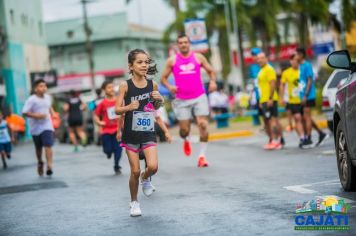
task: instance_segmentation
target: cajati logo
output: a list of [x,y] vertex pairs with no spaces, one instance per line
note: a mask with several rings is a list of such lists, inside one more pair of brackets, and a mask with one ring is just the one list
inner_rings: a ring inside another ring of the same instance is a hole
[[350,205],[346,203],[344,199],[341,199],[334,196],[326,196],[322,197],[316,197],[315,199],[298,204],[296,207],[295,226],[295,230],[350,230],[350,225],[349,218],[347,214],[348,210],[350,209]]

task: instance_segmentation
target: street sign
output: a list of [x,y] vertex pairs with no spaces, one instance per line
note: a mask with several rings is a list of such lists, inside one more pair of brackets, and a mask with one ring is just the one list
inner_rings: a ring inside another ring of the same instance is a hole
[[205,20],[201,18],[197,18],[193,19],[186,19],[184,24],[185,30],[185,34],[187,35],[191,42],[191,47],[193,51],[206,52],[209,48],[206,29]]

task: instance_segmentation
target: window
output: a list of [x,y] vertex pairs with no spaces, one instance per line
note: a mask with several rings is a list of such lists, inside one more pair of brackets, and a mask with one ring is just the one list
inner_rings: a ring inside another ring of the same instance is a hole
[[43,34],[43,28],[42,23],[40,20],[38,23],[39,33],[41,37]]
[[10,9],[10,20],[12,25],[15,25],[15,21],[14,10],[12,9]]
[[28,16],[24,14],[22,14],[21,17],[22,24],[23,26],[27,26],[28,24]]
[[334,76],[334,77],[330,83],[328,87],[329,88],[336,88],[343,79],[347,79],[350,74],[350,72],[348,71],[339,71],[341,72],[337,72]]

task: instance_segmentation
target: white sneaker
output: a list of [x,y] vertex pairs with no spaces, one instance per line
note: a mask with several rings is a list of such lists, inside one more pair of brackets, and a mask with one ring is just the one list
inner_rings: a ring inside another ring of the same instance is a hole
[[148,197],[156,190],[154,186],[152,185],[150,180],[148,178],[147,180],[143,180],[141,181],[143,194]]
[[135,201],[134,201],[130,203],[130,216],[134,217],[138,216],[141,216],[142,215],[139,202]]

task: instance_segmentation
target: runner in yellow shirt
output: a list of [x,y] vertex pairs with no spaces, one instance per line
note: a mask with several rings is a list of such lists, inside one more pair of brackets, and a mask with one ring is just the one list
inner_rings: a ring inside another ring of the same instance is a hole
[[264,52],[257,55],[257,61],[261,68],[261,69],[258,75],[258,86],[260,98],[259,105],[262,111],[262,115],[264,120],[267,134],[270,139],[269,143],[263,147],[267,150],[282,149],[281,137],[282,139],[282,131],[281,131],[278,119],[278,105],[277,80],[277,76],[275,71],[273,67],[268,64],[268,60]]
[[[299,64],[295,54],[290,56],[290,61],[291,67],[283,71],[281,80],[280,91],[280,97],[283,98],[285,93],[285,87],[287,84],[288,90],[288,102],[286,106],[291,112],[295,121],[296,131],[300,139],[299,147],[302,148],[305,144],[304,133],[302,121],[302,109],[301,102],[299,94],[299,79],[300,75]],[[285,106],[285,101],[282,99],[281,103]]]

